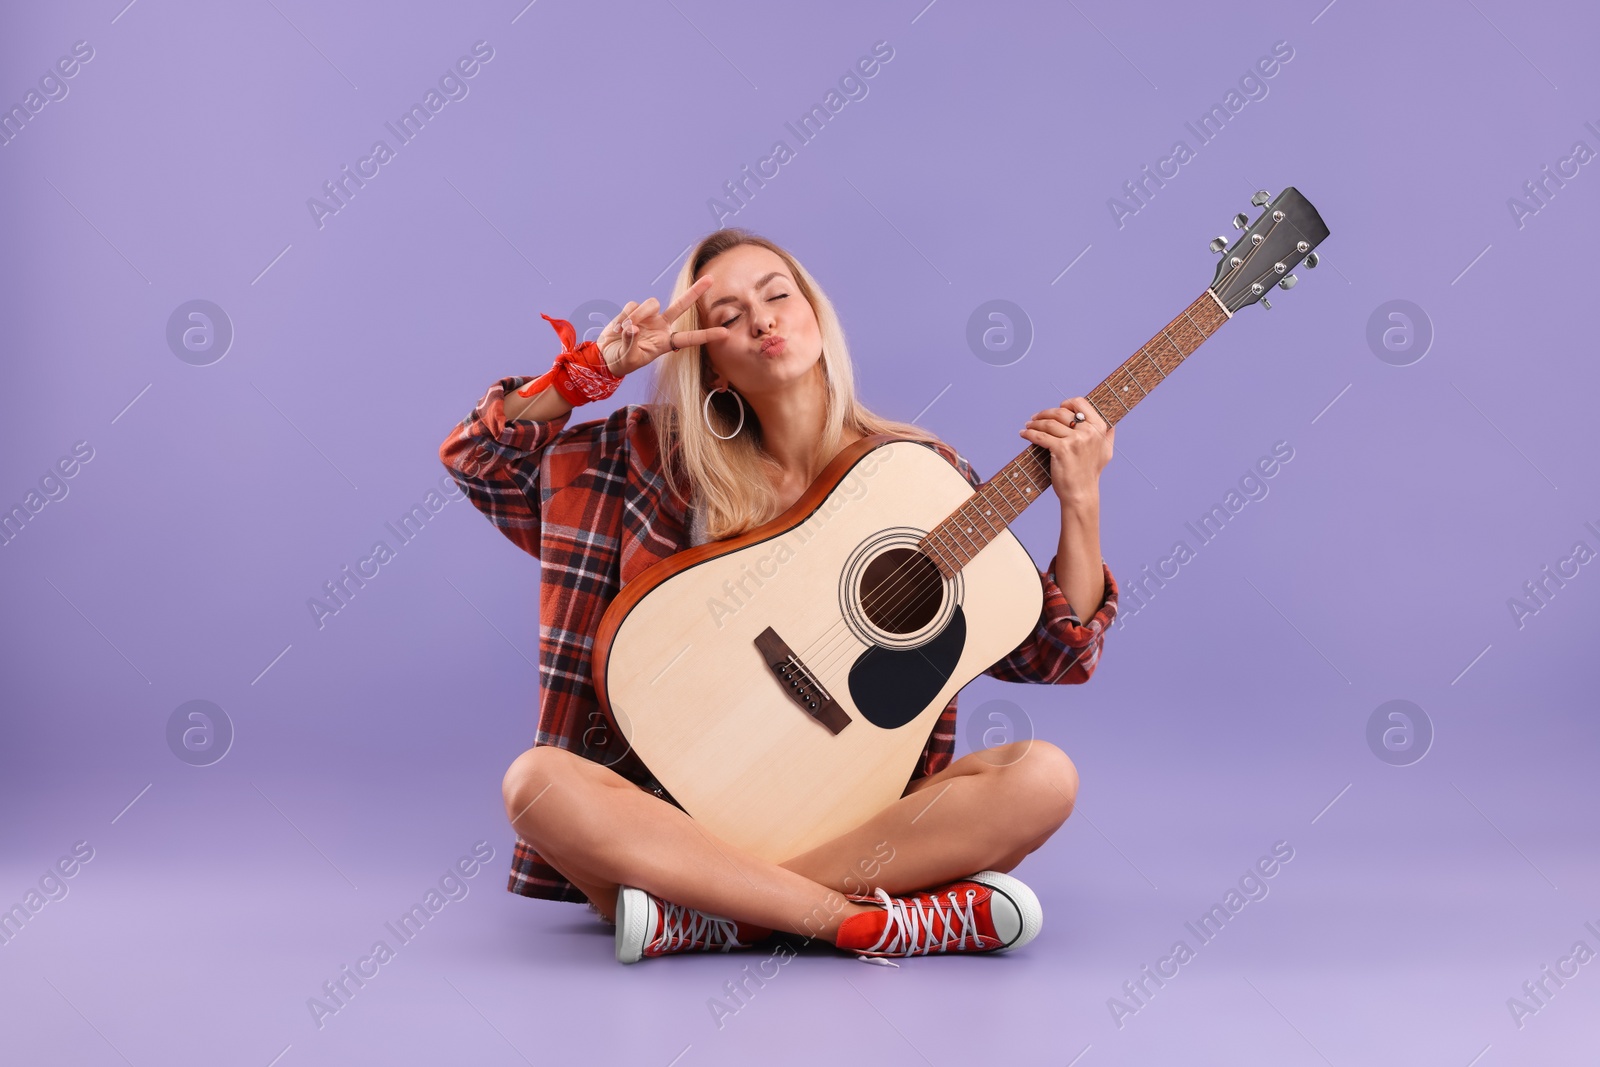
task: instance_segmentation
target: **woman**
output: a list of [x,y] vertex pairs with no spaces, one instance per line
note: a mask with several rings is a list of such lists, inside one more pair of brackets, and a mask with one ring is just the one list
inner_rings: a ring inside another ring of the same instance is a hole
[[[665,310],[654,298],[626,305],[595,341],[578,346],[570,324],[547,317],[568,346],[548,375],[500,379],[441,446],[441,458],[471,499],[509,539],[541,560],[541,712],[535,746],[514,760],[503,781],[508,815],[518,835],[510,889],[527,895],[586,902],[616,926],[617,956],[623,963],[676,951],[746,948],[777,930],[826,940],[846,950],[873,957],[1016,948],[1036,935],[1043,917],[1035,894],[1007,872],[1046,841],[1071,813],[1079,778],[1062,750],[1037,739],[978,751],[953,762],[955,699],[939,718],[903,796],[854,831],[776,865],[706,835],[605,725],[589,675],[591,643],[606,605],[626,581],[675,551],[749,530],[787,511],[839,451],[864,436],[886,432],[932,446],[977,487],[979,478],[961,456],[923,429],[874,415],[856,399],[848,350],[834,308],[810,274],[785,249],[745,231],[724,228],[703,239],[684,262]],[[1099,552],[1098,476],[1112,455],[1113,431],[1084,397],[1076,397],[1032,417],[1019,435],[1047,449],[1061,516],[1059,551],[1042,579],[1045,604],[1035,633],[985,673],[1009,681],[1080,684],[1091,676],[1117,605],[1117,587]],[[622,377],[658,361],[653,403],[624,405],[604,419],[566,426],[574,404],[609,396]],[[1089,608],[1087,625],[1071,605]]]

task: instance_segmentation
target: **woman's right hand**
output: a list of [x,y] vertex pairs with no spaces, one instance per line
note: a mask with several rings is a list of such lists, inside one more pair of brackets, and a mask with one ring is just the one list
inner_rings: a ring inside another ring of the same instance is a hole
[[631,373],[674,348],[688,348],[726,338],[729,331],[724,327],[674,332],[673,324],[712,284],[712,275],[703,275],[678,300],[662,311],[656,298],[651,297],[642,304],[630,301],[602,331],[597,340],[597,344],[611,371],[619,376]]

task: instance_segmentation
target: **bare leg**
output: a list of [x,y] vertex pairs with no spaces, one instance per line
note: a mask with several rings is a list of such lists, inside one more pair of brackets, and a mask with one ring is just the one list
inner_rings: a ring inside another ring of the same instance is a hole
[[712,914],[832,941],[839,922],[868,908],[845,900],[830,888],[715,839],[681,810],[642,790],[608,768],[553,746],[540,746],[522,753],[508,771],[503,785],[508,814],[516,831],[609,915],[613,916],[618,885],[636,886],[664,899]]
[[586,896],[608,923],[615,923],[616,903],[619,886],[595,879],[592,875],[581,871],[569,862],[541,853],[542,858],[560,873]]
[[549,745],[527,751],[514,762],[504,782],[508,815],[519,834],[611,918],[619,884],[634,885],[664,899],[720,915],[833,942],[839,922],[868,908],[842,897],[881,886],[892,895],[934,885],[984,869],[1009,870],[1048,839],[1070,813],[1078,785],[1076,770],[1059,747],[1035,740],[993,748],[956,760],[855,830],[777,866],[712,837],[682,811],[649,794],[603,766]]
[[856,829],[781,864],[784,868],[844,891],[863,894],[878,886],[895,896],[949,881],[986,869],[1008,871],[1047,840],[1071,814],[1078,787],[1077,770],[1065,753],[1050,742],[1031,740],[978,751],[954,761],[942,771],[919,780],[908,793]]

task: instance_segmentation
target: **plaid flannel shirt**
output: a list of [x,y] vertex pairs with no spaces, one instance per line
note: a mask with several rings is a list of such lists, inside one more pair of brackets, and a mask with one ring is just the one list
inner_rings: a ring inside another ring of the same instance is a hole
[[[628,403],[604,418],[568,426],[571,412],[549,421],[505,419],[504,396],[532,379],[513,376],[497,381],[441,445],[439,457],[476,507],[513,543],[540,560],[540,705],[535,745],[557,745],[603,763],[638,785],[656,784],[642,762],[608,731],[590,677],[592,642],[605,609],[623,585],[651,565],[691,545],[692,503],[686,506],[669,490],[649,406]],[[1082,684],[1092,675],[1117,608],[1118,586],[1102,560],[1106,590],[1102,605],[1087,625],[1076,615],[1053,577],[1055,558],[1040,575],[1044,596],[1039,624],[1029,638],[983,673],[1004,681],[1055,684]],[[585,902],[587,897],[517,836],[508,890],[532,897]],[[935,723],[908,784],[948,766],[954,751],[957,704],[954,696]],[[963,457],[947,446],[935,448],[976,488],[982,482]]]

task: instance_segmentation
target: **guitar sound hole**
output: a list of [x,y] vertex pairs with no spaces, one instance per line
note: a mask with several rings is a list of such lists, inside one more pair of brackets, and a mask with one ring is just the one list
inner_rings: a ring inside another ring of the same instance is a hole
[[943,581],[935,564],[921,552],[910,548],[892,548],[877,557],[864,569],[859,590],[862,609],[873,625],[890,634],[906,634],[918,630],[935,617],[943,601]]

